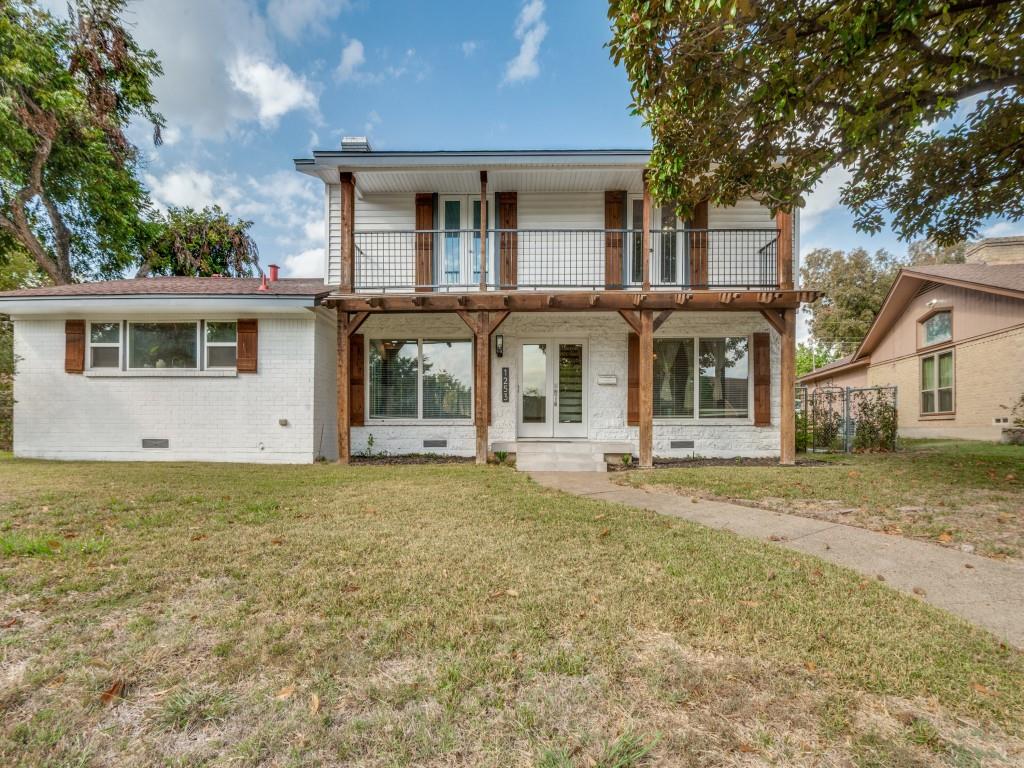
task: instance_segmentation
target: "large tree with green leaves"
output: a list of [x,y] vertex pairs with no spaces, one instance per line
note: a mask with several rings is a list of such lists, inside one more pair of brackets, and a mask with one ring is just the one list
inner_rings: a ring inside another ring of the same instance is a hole
[[623,64],[631,82],[635,108],[653,133],[652,186],[658,198],[678,201],[683,214],[704,198],[727,205],[746,195],[760,196],[773,210],[798,205],[828,169],[839,166],[853,173],[840,198],[853,211],[858,229],[877,232],[888,218],[901,238],[927,237],[945,246],[975,237],[980,221],[994,215],[1015,220],[1024,217],[1024,3],[987,0],[610,0],[612,59]]
[[218,274],[228,276],[251,276],[259,272],[257,245],[249,233],[253,222],[245,220],[234,220],[216,205],[199,211],[186,207],[171,207],[165,215],[154,214],[146,224],[141,263],[137,276],[162,275],[207,276]]
[[137,177],[138,151],[125,134],[130,122],[137,119],[151,123],[157,144],[163,119],[156,109],[150,83],[161,71],[154,52],[139,48],[120,20],[125,0],[73,0],[68,19],[58,19],[36,7],[32,0],[0,0],[0,228],[8,243],[19,243],[55,283],[68,283],[78,278],[118,276],[138,259],[140,224],[150,201]]

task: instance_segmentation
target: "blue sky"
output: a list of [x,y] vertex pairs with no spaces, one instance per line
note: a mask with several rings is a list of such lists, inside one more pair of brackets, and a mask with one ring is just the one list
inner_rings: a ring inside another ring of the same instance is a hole
[[[610,35],[605,3],[588,0],[521,0],[501,3],[344,0],[132,0],[127,16],[140,43],[157,51],[166,72],[154,87],[168,124],[163,147],[154,148],[141,125],[134,136],[146,155],[145,180],[158,206],[219,204],[232,214],[253,220],[263,264],[278,262],[290,276],[310,276],[322,274],[323,220],[322,189],[319,182],[294,172],[291,159],[308,155],[313,148],[336,149],[343,135],[368,135],[376,149],[629,147],[649,147],[649,134],[630,112],[626,75],[611,64],[605,45]],[[831,172],[809,199],[803,217],[801,248],[866,246],[901,253],[906,249],[889,231],[871,237],[852,231],[850,215],[837,204],[843,173]],[[1023,232],[1022,226],[992,221],[983,235]],[[57,13],[66,8],[66,0],[40,0]]]

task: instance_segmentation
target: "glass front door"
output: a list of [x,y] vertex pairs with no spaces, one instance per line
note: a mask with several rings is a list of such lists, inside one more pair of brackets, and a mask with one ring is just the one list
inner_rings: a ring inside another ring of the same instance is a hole
[[519,436],[541,438],[587,437],[586,400],[586,343],[573,341],[537,341],[523,343],[520,348],[519,425]]

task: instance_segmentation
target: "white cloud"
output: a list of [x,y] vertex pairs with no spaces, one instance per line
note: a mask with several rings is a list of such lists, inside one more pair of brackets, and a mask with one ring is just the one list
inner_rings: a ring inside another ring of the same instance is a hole
[[468,58],[472,56],[476,51],[478,47],[478,43],[473,40],[468,40],[461,43],[461,49],[464,56]]
[[342,49],[341,59],[336,71],[337,79],[344,81],[355,80],[360,74],[360,70],[365,61],[365,53],[363,43],[357,39],[353,39]]
[[541,45],[548,32],[548,27],[543,20],[545,5],[543,0],[529,0],[522,8],[517,19],[514,35],[520,42],[520,48],[517,55],[506,64],[504,83],[514,83],[535,78],[541,73],[538,61]]
[[377,126],[381,125],[382,119],[380,116],[375,110],[371,110],[367,117],[364,127],[364,131],[367,136],[371,136],[374,132]]
[[996,237],[1004,237],[1024,235],[1024,222],[998,221],[984,229],[981,233],[983,237],[989,238]]
[[286,276],[291,277],[305,277],[320,278],[324,277],[325,257],[323,248],[312,248],[298,253],[288,255],[284,257],[282,267]]
[[287,65],[254,59],[245,54],[239,54],[229,67],[231,81],[235,88],[249,97],[255,103],[260,124],[265,127],[273,127],[283,115],[296,110],[308,110],[315,112],[319,101],[304,78],[295,75]]
[[289,40],[296,41],[307,31],[322,35],[326,31],[328,22],[336,18],[348,5],[347,0],[270,0],[267,6],[267,15],[273,25]]
[[187,206],[199,209],[224,202],[217,198],[215,191],[218,187],[217,181],[210,173],[182,166],[163,175],[146,174],[144,179],[151,192],[154,202],[158,208],[165,210],[171,206],[182,207]]
[[801,228],[805,232],[812,231],[825,214],[840,207],[840,195],[841,189],[851,178],[850,172],[844,168],[836,167],[826,172],[818,183],[805,199],[806,204],[800,213]]

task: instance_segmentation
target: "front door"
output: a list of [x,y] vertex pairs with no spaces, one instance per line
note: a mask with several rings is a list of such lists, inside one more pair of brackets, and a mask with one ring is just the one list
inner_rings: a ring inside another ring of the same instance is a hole
[[519,436],[538,438],[587,438],[586,343],[581,341],[539,340],[523,342],[520,347]]

